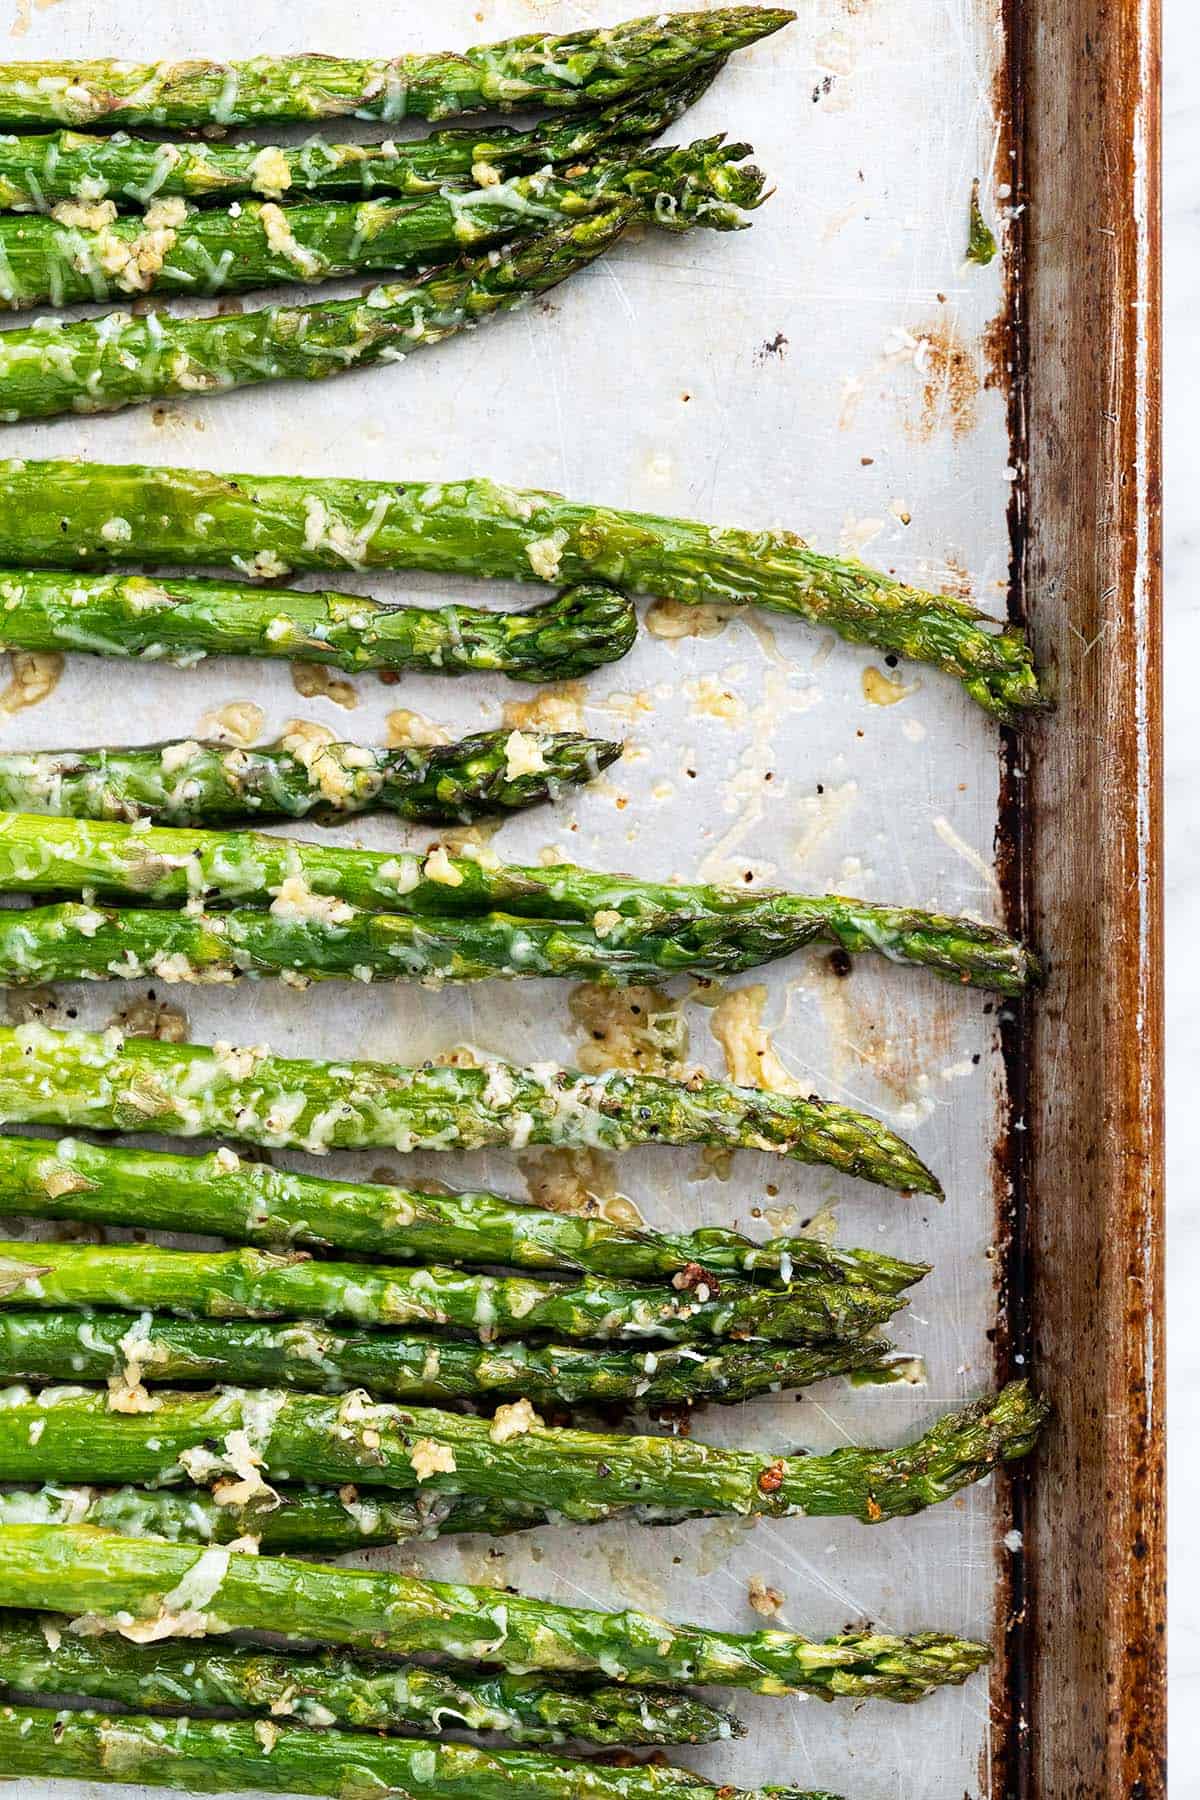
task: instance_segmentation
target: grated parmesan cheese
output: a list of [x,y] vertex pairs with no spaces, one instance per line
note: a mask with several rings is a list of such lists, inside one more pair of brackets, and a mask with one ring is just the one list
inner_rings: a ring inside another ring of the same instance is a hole
[[276,917],[291,921],[342,924],[354,916],[354,910],[348,903],[333,896],[316,894],[310,889],[302,875],[289,875],[279,887],[271,890],[273,897],[269,910]]

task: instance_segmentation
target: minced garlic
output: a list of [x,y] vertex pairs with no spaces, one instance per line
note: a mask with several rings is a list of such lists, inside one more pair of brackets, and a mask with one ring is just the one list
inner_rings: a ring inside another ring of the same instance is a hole
[[426,857],[423,871],[425,879],[453,888],[461,886],[464,880],[462,873],[455,867],[444,847],[439,846]]
[[111,224],[117,217],[116,204],[108,200],[87,204],[75,199],[65,199],[56,203],[51,209],[51,217],[58,223],[70,228],[98,231]]
[[761,1575],[755,1575],[750,1578],[748,1586],[748,1598],[750,1606],[761,1616],[769,1618],[777,1615],[785,1603],[785,1596],[777,1589],[767,1585]]
[[547,765],[540,746],[536,740],[518,730],[513,730],[506,741],[505,748],[506,763],[505,768],[506,779],[511,782],[525,776],[531,776],[545,772]]
[[457,1466],[453,1451],[449,1445],[437,1444],[427,1438],[415,1442],[410,1452],[410,1462],[416,1474],[419,1484],[440,1473],[455,1473]]
[[263,146],[251,162],[249,171],[252,188],[270,199],[279,199],[292,184],[291,171],[284,151],[279,146]]
[[496,1411],[488,1434],[492,1442],[499,1445],[537,1429],[544,1428],[545,1421],[539,1416],[528,1399],[521,1398],[510,1404],[501,1405]]
[[543,538],[534,540],[526,545],[525,552],[531,568],[540,579],[550,582],[558,578],[562,555],[568,541],[568,531],[560,528]]

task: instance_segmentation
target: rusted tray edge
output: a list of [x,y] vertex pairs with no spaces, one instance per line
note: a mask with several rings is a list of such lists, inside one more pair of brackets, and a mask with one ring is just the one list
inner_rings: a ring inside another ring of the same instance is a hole
[[1023,1534],[1023,1554],[1005,1558],[1001,1624],[1006,1650],[992,1690],[999,1728],[990,1784],[994,1796],[1150,1799],[1166,1792],[1162,1070],[1159,0],[1014,0],[1008,8],[1008,107],[1018,216],[1010,317],[1014,462],[1012,608],[1027,617],[1058,695],[1058,713],[1041,729],[1008,745],[999,847],[1013,923],[1045,948],[1054,968],[1046,997],[1005,1026],[1013,1128],[1001,1172],[1005,1292],[997,1352],[1003,1375],[1032,1370],[1055,1401],[1055,1421],[1037,1465],[1012,1485],[1013,1525]]

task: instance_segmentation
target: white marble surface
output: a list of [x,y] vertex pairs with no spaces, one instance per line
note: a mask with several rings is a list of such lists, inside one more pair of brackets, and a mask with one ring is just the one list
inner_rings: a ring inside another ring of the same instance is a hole
[[1177,1795],[1200,1793],[1200,1536],[1195,1528],[1194,1497],[1200,1478],[1200,1432],[1196,1427],[1195,1395],[1200,1384],[1200,1341],[1188,1322],[1200,1273],[1200,1225],[1194,1171],[1200,1156],[1200,1114],[1195,1095],[1200,1073],[1200,941],[1195,933],[1196,896],[1200,886],[1200,736],[1197,732],[1194,669],[1200,653],[1200,447],[1194,415],[1200,345],[1200,19],[1194,0],[1166,0],[1165,71],[1166,642],[1168,1026],[1168,1281],[1171,1552],[1170,1557],[1171,1750]]

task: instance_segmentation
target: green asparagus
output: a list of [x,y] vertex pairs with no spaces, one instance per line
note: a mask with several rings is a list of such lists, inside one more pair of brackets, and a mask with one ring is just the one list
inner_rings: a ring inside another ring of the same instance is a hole
[[262,120],[308,120],[350,116],[396,122],[411,116],[437,121],[469,111],[598,106],[671,82],[776,32],[795,18],[791,11],[757,6],[731,6],[700,13],[660,14],[604,28],[589,27],[564,35],[533,33],[453,53],[425,53],[367,60],[312,55],[264,56],[241,62],[24,61],[0,64],[0,127],[55,124],[109,128],[121,125],[168,127],[241,125]]
[[818,1098],[795,1099],[697,1076],[685,1082],[613,1071],[594,1077],[546,1064],[523,1068],[494,1060],[477,1066],[328,1063],[279,1057],[267,1050],[123,1039],[116,1033],[56,1032],[34,1022],[0,1030],[0,1121],[104,1130],[216,1136],[319,1154],[337,1148],[439,1149],[523,1148],[531,1144],[614,1150],[649,1143],[759,1149],[801,1162],[819,1163],[903,1192],[942,1193],[937,1181],[909,1145],[872,1117]]
[[104,412],[168,397],[190,397],[286,379],[313,381],[375,364],[402,362],[411,351],[443,340],[521,305],[585,267],[610,247],[642,209],[638,202],[618,197],[607,208],[583,219],[435,269],[410,281],[376,287],[362,297],[273,306],[249,312],[180,319],[161,313],[109,313],[100,319],[63,323],[53,319],[0,334],[0,421],[8,423],[80,412]]
[[904,1298],[801,1276],[785,1289],[736,1282],[710,1283],[700,1271],[691,1287],[627,1285],[591,1275],[556,1282],[426,1265],[416,1268],[313,1259],[307,1251],[280,1252],[247,1247],[219,1252],[182,1251],[149,1244],[99,1245],[0,1242],[0,1306],[153,1308],[185,1318],[242,1319],[298,1318],[372,1326],[444,1326],[478,1334],[482,1342],[534,1333],[555,1333],[570,1340],[657,1340],[681,1343],[726,1338],[808,1343],[861,1338],[908,1304]]
[[0,1629],[0,1685],[27,1694],[66,1694],[118,1701],[129,1707],[179,1712],[190,1706],[221,1707],[299,1725],[384,1731],[413,1726],[437,1736],[449,1730],[497,1731],[523,1743],[558,1744],[579,1740],[607,1746],[702,1743],[744,1735],[740,1721],[691,1695],[491,1671],[459,1674],[418,1665],[369,1661],[336,1654],[290,1655],[247,1646],[210,1645],[201,1650],[180,1641],[135,1646],[110,1638],[104,1642],[75,1634],[64,1616],[7,1614]]
[[263,817],[326,817],[381,809],[411,820],[465,822],[555,799],[565,787],[587,782],[621,756],[622,744],[569,733],[501,731],[478,733],[449,744],[379,749],[292,733],[273,746],[247,748],[190,740],[120,749],[0,752],[0,806],[63,817],[130,820],[146,817],[181,824]]
[[[351,672],[410,669],[453,675],[482,670],[529,682],[571,679],[624,656],[636,641],[637,617],[633,604],[617,590],[597,582],[578,584],[530,610],[503,611],[467,606],[387,605],[367,596],[333,591],[309,592],[223,581],[0,570],[0,645],[12,649],[74,652],[169,661],[188,668],[208,655],[240,655],[333,666]],[[249,576],[275,573],[271,559],[259,557],[244,564]]]
[[229,200],[250,194],[274,201],[299,194],[423,196],[446,185],[475,185],[482,179],[565,165],[646,141],[672,125],[708,88],[720,64],[707,62],[681,79],[628,97],[598,112],[546,119],[528,130],[448,128],[414,140],[364,144],[332,143],[313,136],[300,145],[211,142],[203,139],[168,142],[132,137],[122,132],[101,136],[64,131],[24,136],[0,136],[0,203],[6,210],[47,212],[59,200],[114,200],[119,206],[144,208],[156,197]]
[[89,901],[0,911],[0,983],[16,986],[71,980],[131,980],[152,974],[167,983],[226,983],[238,977],[280,977],[299,987],[322,979],[419,980],[430,986],[495,979],[568,978],[604,985],[647,984],[684,969],[708,975],[729,970],[724,957],[691,953],[687,945],[637,926],[622,933],[624,944],[608,929],[495,914],[445,918],[359,911],[342,901],[316,895],[299,876],[283,882],[269,909],[213,912],[100,907]]
[[1019,994],[1038,981],[1038,962],[1018,940],[970,920],[827,895],[814,896],[656,883],[569,865],[504,865],[489,857],[449,857],[445,851],[384,853],[295,841],[249,832],[223,832],[0,813],[0,893],[94,893],[106,898],[176,905],[203,898],[214,905],[269,906],[286,884],[364,911],[440,920],[491,913],[587,926],[589,951],[619,967],[627,954],[652,960],[656,978],[684,969],[727,974],[751,968],[816,942],[832,942],[851,952],[873,950],[896,962],[920,966],[957,983]]
[[267,1389],[226,1388],[206,1393],[139,1389],[135,1381],[120,1411],[112,1409],[113,1393],[73,1387],[7,1391],[0,1414],[0,1477],[12,1481],[100,1481],[179,1485],[187,1479],[242,1496],[263,1490],[270,1477],[508,1498],[584,1523],[609,1518],[629,1506],[738,1516],[847,1515],[871,1524],[936,1505],[1033,1448],[1046,1411],[1023,1382],[939,1420],[923,1438],[897,1449],[851,1447],[825,1455],[787,1455],[725,1449],[689,1438],[601,1433],[545,1425],[526,1400],[499,1407],[494,1419],[375,1401],[361,1391],[330,1397]]
[[744,160],[750,148],[713,137],[687,147],[658,149],[577,168],[566,178],[548,169],[469,189],[447,188],[421,198],[311,201],[282,208],[274,201],[240,201],[230,208],[191,210],[182,198],[159,199],[140,217],[117,217],[115,201],[59,203],[52,217],[0,217],[0,303],[16,309],[47,302],[57,306],[155,292],[196,295],[237,292],[284,283],[312,283],[384,270],[415,270],[604,210],[616,196],[630,196],[641,204],[647,219],[674,231],[699,226],[728,230],[741,228],[763,197],[764,176]]
[[1047,704],[1024,634],[958,598],[917,590],[857,561],[822,556],[790,532],[717,529],[695,522],[571,501],[550,492],[515,490],[488,480],[390,482],[289,476],[221,475],[180,468],[21,461],[0,466],[0,560],[10,564],[139,561],[209,565],[268,553],[280,569],[423,568],[458,574],[547,581],[605,578],[633,592],[690,602],[753,605],[803,618],[847,638],[911,660],[927,662],[958,678],[981,706],[1006,723]]
[[168,1786],[192,1793],[248,1789],[330,1796],[426,1796],[428,1800],[561,1800],[568,1794],[579,1800],[838,1800],[835,1796],[773,1785],[753,1792],[715,1786],[688,1771],[655,1762],[587,1763],[530,1750],[494,1749],[332,1730],[314,1731],[259,1721],[174,1718],[2,1706],[0,1710],[0,1765],[11,1775]]
[[[244,1543],[267,1551],[339,1554],[374,1546],[429,1540],[451,1534],[505,1535],[547,1524],[546,1511],[509,1499],[498,1501],[455,1495],[362,1493],[352,1484],[331,1488],[281,1486],[243,1500],[227,1489],[218,1501],[208,1489],[176,1490],[159,1488],[72,1486],[56,1484],[33,1489],[0,1488],[0,1524],[90,1525],[127,1536],[160,1538],[174,1542]],[[677,1522],[679,1513],[660,1514],[647,1507],[625,1515],[647,1525]]]
[[660,1233],[588,1213],[560,1213],[485,1192],[446,1192],[328,1179],[241,1159],[226,1147],[202,1158],[65,1138],[53,1140],[5,1135],[0,1141],[0,1214],[206,1233],[276,1248],[339,1248],[401,1262],[439,1262],[587,1273],[629,1280],[721,1280],[729,1276],[785,1283],[801,1275],[897,1295],[927,1274],[929,1265],[896,1259],[877,1251],[843,1249],[811,1237],[782,1237],[760,1244],[724,1227],[706,1227],[689,1233]]
[[569,1607],[491,1588],[432,1582],[401,1575],[118,1537],[87,1526],[11,1526],[0,1531],[0,1604],[68,1613],[85,1632],[115,1631],[137,1643],[174,1635],[266,1628],[288,1638],[402,1654],[434,1652],[461,1663],[491,1662],[523,1672],[603,1673],[609,1680],[647,1685],[721,1685],[774,1694],[809,1692],[823,1698],[918,1700],[939,1686],[960,1683],[989,1660],[989,1647],[932,1631],[907,1637],[853,1630],[819,1643],[778,1629],[738,1635],[665,1620],[633,1610],[616,1613]]
[[791,1391],[840,1373],[904,1374],[888,1343],[875,1337],[799,1345],[760,1342],[706,1346],[704,1351],[664,1344],[638,1350],[571,1343],[479,1345],[427,1334],[371,1330],[340,1332],[312,1323],[275,1325],[224,1318],[220,1323],[105,1310],[82,1319],[76,1311],[20,1311],[6,1306],[0,1313],[0,1381],[96,1381],[128,1386],[127,1370],[138,1369],[155,1382],[265,1384],[329,1393],[364,1387],[380,1398],[450,1404],[485,1396],[526,1399],[539,1406],[676,1405],[710,1401],[732,1404],[766,1392]]

